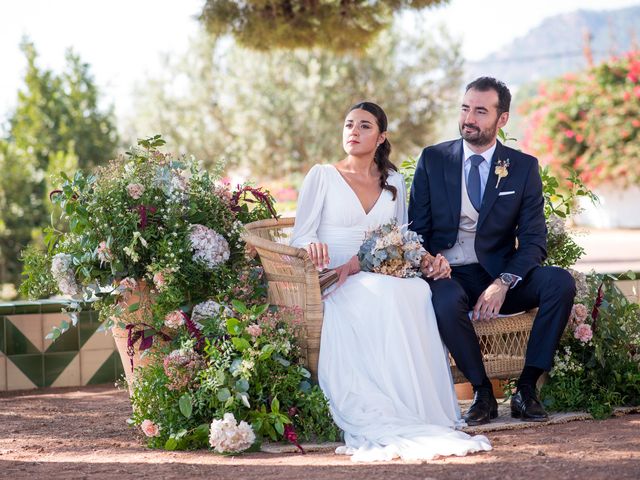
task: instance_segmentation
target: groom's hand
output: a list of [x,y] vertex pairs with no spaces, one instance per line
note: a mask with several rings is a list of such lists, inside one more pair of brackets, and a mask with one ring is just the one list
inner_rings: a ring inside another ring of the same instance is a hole
[[495,281],[480,295],[474,308],[472,319],[474,321],[482,321],[496,318],[504,302],[509,286],[503,284],[499,281]]

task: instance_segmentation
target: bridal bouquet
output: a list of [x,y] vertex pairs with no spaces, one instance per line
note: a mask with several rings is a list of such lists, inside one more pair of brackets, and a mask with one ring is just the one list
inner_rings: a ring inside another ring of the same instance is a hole
[[401,226],[393,219],[392,221],[366,232],[364,241],[360,248],[357,256],[359,261],[361,270],[371,272],[384,274],[402,278],[421,276],[420,265],[423,256],[427,254],[426,250],[422,247],[420,235],[410,230],[403,232]]

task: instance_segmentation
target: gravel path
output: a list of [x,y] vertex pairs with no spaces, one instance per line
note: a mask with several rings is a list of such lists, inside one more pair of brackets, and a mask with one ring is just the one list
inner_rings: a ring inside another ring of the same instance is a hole
[[486,433],[494,447],[493,451],[464,457],[444,458],[425,463],[396,461],[372,464],[354,464],[347,458],[326,451],[312,452],[305,455],[286,453],[275,454],[255,453],[232,457],[220,456],[207,451],[185,452],[164,452],[145,448],[140,434],[125,423],[130,410],[127,393],[109,387],[101,386],[21,392],[0,392],[0,479],[52,479],[201,478],[242,480],[246,478],[275,479],[359,479],[378,480],[391,478],[412,479],[482,479],[486,478],[581,479],[640,479],[640,414],[630,414],[601,421],[579,421],[514,430],[491,431]]

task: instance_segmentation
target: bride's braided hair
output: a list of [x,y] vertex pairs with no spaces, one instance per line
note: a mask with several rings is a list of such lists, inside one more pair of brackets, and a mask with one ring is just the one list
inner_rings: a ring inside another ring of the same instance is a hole
[[[389,160],[391,149],[391,145],[388,139],[385,138],[385,141],[377,147],[374,157],[374,160],[380,173],[380,186],[383,190],[387,190],[391,192],[395,201],[397,194],[397,188],[387,183],[389,174],[389,170],[398,171],[397,167]],[[381,133],[386,132],[388,123],[386,114],[381,107],[374,103],[370,102],[362,102],[354,105],[349,109],[349,112],[358,109],[364,110],[372,114],[376,119],[377,124]]]

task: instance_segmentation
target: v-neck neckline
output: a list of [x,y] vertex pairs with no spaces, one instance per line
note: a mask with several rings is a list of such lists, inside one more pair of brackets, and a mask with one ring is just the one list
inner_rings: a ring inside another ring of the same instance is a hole
[[346,179],[338,169],[334,165],[330,165],[335,171],[341,179],[344,184],[352,193],[355,197],[360,207],[362,212],[367,216],[373,211],[379,202],[379,201],[382,196],[384,189],[382,189],[378,196],[376,200],[371,207],[368,212],[366,210],[357,194]]

